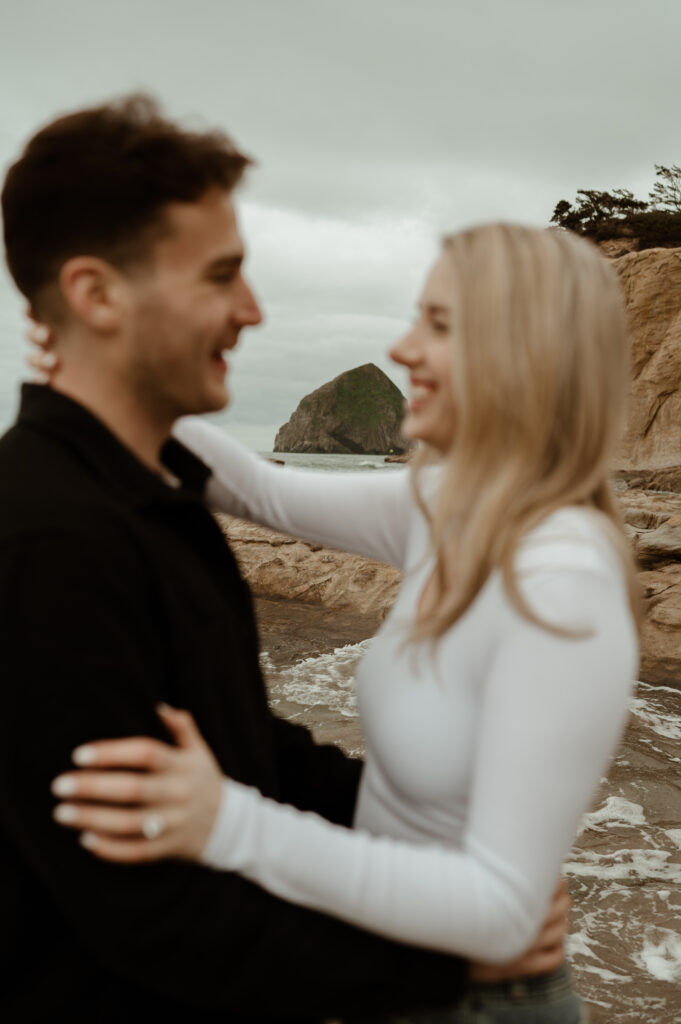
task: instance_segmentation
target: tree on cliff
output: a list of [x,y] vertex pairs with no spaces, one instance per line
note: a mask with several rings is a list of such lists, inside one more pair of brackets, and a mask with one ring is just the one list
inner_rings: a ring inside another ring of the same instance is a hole
[[649,194],[651,205],[658,209],[681,213],[681,166],[673,165],[669,168],[662,165],[655,165],[656,173],[658,180]]
[[631,215],[646,210],[648,203],[636,199],[631,191],[621,188],[610,192],[581,189],[577,191],[576,206],[565,200],[558,201],[551,218],[551,222],[581,234],[597,237],[605,225],[609,231],[614,222],[626,222]]
[[622,188],[609,192],[585,189],[578,190],[574,204],[562,198],[554,208],[550,223],[598,241],[624,237],[636,240],[636,247],[641,250],[656,247],[681,247],[681,167],[674,165],[670,167],[655,165],[658,180],[650,193],[650,202],[636,199],[630,190]]

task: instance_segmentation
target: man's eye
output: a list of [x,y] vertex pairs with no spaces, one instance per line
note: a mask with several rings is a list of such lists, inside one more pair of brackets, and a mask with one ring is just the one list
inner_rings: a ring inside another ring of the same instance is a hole
[[226,284],[230,283],[234,280],[236,276],[236,272],[224,272],[226,273],[212,275],[210,280],[214,283],[219,284]]

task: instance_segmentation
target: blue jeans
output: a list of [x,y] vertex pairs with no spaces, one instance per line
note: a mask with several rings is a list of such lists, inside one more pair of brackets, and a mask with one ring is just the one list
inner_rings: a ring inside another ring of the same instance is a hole
[[556,972],[536,978],[512,982],[473,984],[454,1008],[402,1014],[381,1018],[354,1018],[347,1024],[587,1024],[588,1018],[586,1008],[572,986],[572,977],[568,966],[564,965]]

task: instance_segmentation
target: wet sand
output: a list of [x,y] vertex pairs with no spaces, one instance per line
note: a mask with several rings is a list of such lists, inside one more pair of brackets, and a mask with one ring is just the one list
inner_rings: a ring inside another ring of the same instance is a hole
[[[681,1020],[681,690],[641,685],[622,744],[565,867],[574,903],[568,949],[579,990],[589,1004],[592,1024],[679,1024]],[[356,757],[363,751],[362,733],[346,689],[352,685],[352,672],[366,639],[372,636],[379,623],[373,618],[302,603],[256,599],[266,672],[271,678],[270,698],[278,713],[310,726],[320,741],[337,743]],[[308,702],[300,680],[321,674],[321,682]],[[325,684],[330,697],[326,703],[319,698]],[[328,671],[340,664],[339,676]]]

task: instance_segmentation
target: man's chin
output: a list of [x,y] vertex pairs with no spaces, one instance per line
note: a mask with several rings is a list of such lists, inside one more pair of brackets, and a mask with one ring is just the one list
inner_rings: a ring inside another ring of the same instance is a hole
[[185,410],[181,415],[195,415],[219,412],[227,407],[230,403],[231,397],[226,388],[204,393],[201,399],[197,400],[193,408]]
[[230,403],[230,396],[226,391],[220,398],[215,400],[211,405],[211,408],[204,411],[208,412],[218,412],[227,408]]

